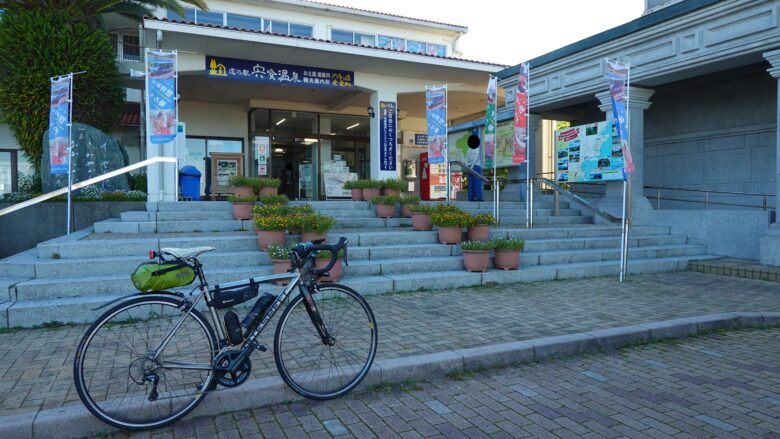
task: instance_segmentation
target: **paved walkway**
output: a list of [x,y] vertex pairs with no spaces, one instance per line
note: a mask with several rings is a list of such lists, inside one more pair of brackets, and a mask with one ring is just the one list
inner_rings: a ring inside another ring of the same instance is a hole
[[[733,332],[624,349],[614,352],[573,357],[473,374],[450,375],[447,379],[374,388],[369,391],[326,402],[306,401],[184,421],[154,432],[133,434],[130,438],[351,438],[423,438],[518,438],[523,437],[546,438],[780,438],[780,329],[759,329]],[[128,437],[120,432],[115,437]]]
[[[585,331],[681,317],[733,311],[780,311],[780,287],[775,283],[687,272],[633,276],[622,286],[613,278],[604,278],[408,293],[368,297],[378,321],[380,342],[378,358],[390,358]],[[75,348],[86,327],[80,326],[48,330],[28,330],[0,333],[0,416],[51,408],[79,402],[72,380],[72,361]],[[272,353],[255,353],[252,359],[255,376],[276,375]],[[269,330],[260,340],[271,347],[273,331]]]

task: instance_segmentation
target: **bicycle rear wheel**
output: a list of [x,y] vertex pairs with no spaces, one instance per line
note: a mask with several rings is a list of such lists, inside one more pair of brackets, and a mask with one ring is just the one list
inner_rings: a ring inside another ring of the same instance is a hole
[[[80,342],[74,361],[74,378],[79,396],[90,412],[107,424],[124,429],[135,430],[161,427],[182,418],[201,401],[213,377],[213,370],[190,369],[175,367],[182,364],[211,366],[217,343],[212,329],[201,313],[193,309],[185,318],[186,308],[180,299],[150,296],[133,299],[115,306],[100,317],[88,330]],[[155,360],[152,354],[180,321],[181,325],[173,334],[168,344]]]
[[274,343],[274,355],[278,370],[282,378],[294,391],[308,398],[320,400],[332,399],[346,394],[358,385],[369,371],[377,350],[377,325],[372,311],[363,297],[348,287],[337,284],[321,284],[313,299],[326,328],[335,341],[332,345],[324,343],[307,312],[305,299],[301,294],[289,304],[282,315],[277,326]]

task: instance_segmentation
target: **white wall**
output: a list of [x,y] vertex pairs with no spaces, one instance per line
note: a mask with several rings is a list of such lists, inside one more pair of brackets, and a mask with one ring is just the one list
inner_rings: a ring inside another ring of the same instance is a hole
[[248,110],[242,105],[231,105],[185,101],[180,101],[179,120],[186,123],[187,136],[226,137],[243,139],[243,147],[245,155],[244,162],[244,172],[248,172],[249,160],[248,151],[252,148],[247,139],[248,123]]

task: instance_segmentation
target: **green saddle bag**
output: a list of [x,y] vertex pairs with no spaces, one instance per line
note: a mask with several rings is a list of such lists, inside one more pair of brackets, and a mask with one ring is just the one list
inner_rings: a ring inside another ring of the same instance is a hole
[[131,275],[131,279],[135,287],[141,292],[154,291],[159,291],[189,285],[195,280],[196,275],[194,270],[188,265],[184,263],[168,263],[162,264],[154,262],[147,262],[139,265]]

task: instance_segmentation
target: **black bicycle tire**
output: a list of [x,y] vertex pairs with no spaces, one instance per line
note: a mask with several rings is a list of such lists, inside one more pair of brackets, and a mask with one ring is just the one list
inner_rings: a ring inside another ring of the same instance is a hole
[[[104,313],[88,328],[79,343],[75,356],[73,366],[73,377],[79,397],[86,408],[96,417],[106,424],[125,430],[138,431],[163,427],[179,420],[193,410],[203,399],[208,392],[204,391],[199,393],[196,399],[181,411],[172,416],[157,422],[141,424],[132,424],[115,420],[103,413],[96,404],[88,395],[84,385],[83,369],[80,368],[84,353],[97,328],[101,327],[105,321],[131,305],[146,302],[165,302],[180,308],[185,301],[173,297],[155,296],[142,296],[125,301],[115,306]],[[214,331],[206,317],[196,309],[192,309],[191,313],[206,331],[211,344],[212,352],[216,351],[218,345]],[[213,371],[203,388],[208,388],[215,378]]]
[[360,384],[368,373],[374,361],[378,345],[378,326],[373,312],[365,298],[354,290],[342,284],[330,283],[324,283],[319,285],[319,289],[340,289],[358,301],[370,319],[373,326],[373,332],[370,352],[366,362],[357,377],[337,391],[326,394],[321,394],[309,391],[303,388],[294,381],[284,366],[281,357],[281,335],[290,313],[297,305],[303,301],[303,295],[299,294],[288,304],[278,322],[274,339],[274,356],[278,372],[285,383],[293,390],[297,393],[307,398],[317,400],[327,400],[340,397],[348,393]]

